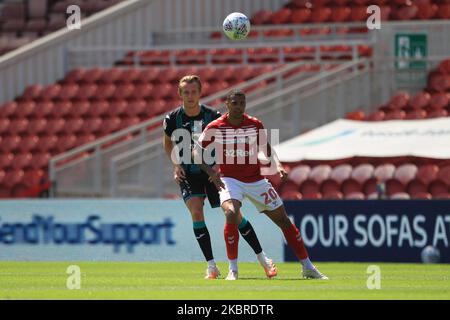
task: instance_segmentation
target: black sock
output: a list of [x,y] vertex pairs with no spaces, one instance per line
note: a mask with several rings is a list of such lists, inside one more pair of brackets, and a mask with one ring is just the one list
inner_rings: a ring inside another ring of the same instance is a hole
[[252,226],[249,221],[248,221],[244,218],[240,225],[239,226],[239,231],[242,236],[247,242],[251,247],[254,251],[256,255],[262,252],[262,249],[256,234]]
[[194,233],[201,249],[206,260],[207,261],[212,260],[213,258],[211,243],[210,236],[209,232],[206,226],[204,227],[198,228],[194,228]]

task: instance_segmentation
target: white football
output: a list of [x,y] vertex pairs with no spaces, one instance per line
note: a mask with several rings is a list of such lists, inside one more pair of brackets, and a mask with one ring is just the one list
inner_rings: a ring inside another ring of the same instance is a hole
[[241,40],[246,38],[250,31],[250,21],[247,16],[239,12],[235,12],[228,15],[223,22],[223,30],[227,37],[233,40]]
[[440,253],[438,249],[434,247],[429,245],[424,248],[421,253],[421,258],[423,263],[438,263],[440,260]]

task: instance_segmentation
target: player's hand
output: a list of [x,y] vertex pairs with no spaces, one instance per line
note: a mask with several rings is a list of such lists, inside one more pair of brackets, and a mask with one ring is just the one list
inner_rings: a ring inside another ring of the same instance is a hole
[[184,169],[179,165],[175,165],[174,168],[174,179],[175,179],[177,183],[181,183],[186,177],[186,175]]
[[278,165],[277,170],[282,182],[286,181],[288,179],[288,175],[286,171],[283,167],[284,166],[279,166]]
[[209,181],[213,183],[219,191],[225,188],[225,186],[221,179],[220,178],[219,174],[217,172],[209,176]]

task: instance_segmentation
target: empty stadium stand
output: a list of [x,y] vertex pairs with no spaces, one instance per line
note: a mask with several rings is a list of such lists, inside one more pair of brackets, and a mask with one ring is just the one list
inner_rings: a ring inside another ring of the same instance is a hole
[[57,83],[47,86],[35,85],[28,87],[22,95],[0,107],[0,197],[17,197],[30,196],[36,185],[42,184],[48,188],[48,161],[53,156],[127,127],[167,112],[179,104],[177,89],[178,81],[182,75],[197,73],[209,81],[204,83],[204,95],[209,95],[238,83],[271,71],[276,66],[249,66],[245,68],[228,66],[224,67],[185,68],[163,67],[140,68],[80,69],[73,70]]
[[76,5],[80,7],[82,17],[86,17],[113,5],[123,0],[6,0],[0,10],[0,55],[15,49],[40,37],[48,34],[66,26],[66,20],[68,16],[67,9],[70,5]]
[[444,60],[433,70],[428,75],[426,88],[422,91],[412,96],[406,92],[399,92],[383,105],[377,107],[376,110],[369,114],[367,114],[361,110],[356,110],[347,114],[345,118],[356,120],[378,121],[389,120],[414,120],[431,118],[446,117],[450,114],[450,58]]
[[375,199],[379,197],[377,190],[380,184],[384,184],[386,198],[397,199],[450,199],[450,160],[442,160],[424,159],[403,157],[404,158],[380,159],[367,159],[355,158],[329,162],[307,161],[296,164],[285,164],[288,172],[288,180],[282,183],[278,176],[268,176],[268,178],[276,188],[282,198],[287,200],[296,199]]

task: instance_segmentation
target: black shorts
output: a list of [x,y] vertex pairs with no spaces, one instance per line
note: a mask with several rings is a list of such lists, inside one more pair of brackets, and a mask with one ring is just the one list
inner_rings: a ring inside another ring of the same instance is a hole
[[189,199],[193,197],[207,197],[212,208],[220,207],[220,199],[218,191],[216,187],[213,183],[208,180],[208,175],[201,173],[203,174],[186,174],[186,179],[180,183],[180,188],[183,199],[185,202]]

